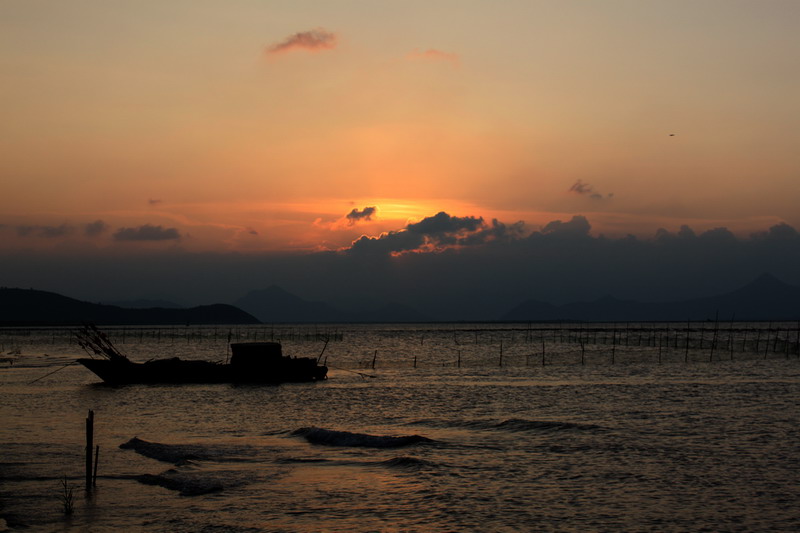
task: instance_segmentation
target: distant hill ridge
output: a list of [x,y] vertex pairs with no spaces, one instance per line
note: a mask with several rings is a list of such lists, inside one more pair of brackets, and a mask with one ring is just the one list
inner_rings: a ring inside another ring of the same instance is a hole
[[390,302],[354,311],[342,310],[323,302],[305,300],[284,290],[275,284],[265,289],[251,291],[246,295],[235,301],[234,305],[250,313],[265,323],[341,323],[354,322],[358,323],[421,322],[431,322],[430,317],[406,305]]
[[[182,309],[157,307],[139,309],[85,302],[50,292],[27,289],[0,288],[0,325],[68,325],[92,322],[102,325],[246,324],[267,323],[395,323],[433,322],[432,318],[406,305],[392,302],[364,304],[362,309],[345,311],[323,302],[305,300],[273,284],[265,289],[251,291],[231,305],[219,304]],[[763,274],[742,288],[716,296],[672,302],[642,302],[618,299],[609,295],[590,302],[577,302],[561,305],[533,300],[524,301],[500,317],[486,317],[485,321],[529,322],[570,321],[609,322],[711,320],[766,321],[800,321],[800,287],[789,285],[768,274]]]
[[131,309],[145,309],[154,308],[177,309],[185,308],[186,306],[170,301],[157,299],[156,300],[142,299],[135,300],[109,301],[97,302],[102,304]]
[[242,324],[255,324],[259,322],[255,317],[231,305],[221,304],[206,305],[185,309],[151,308],[143,309],[131,309],[110,305],[98,304],[82,301],[51,292],[30,289],[2,288],[0,292],[0,325],[10,326],[23,325],[73,325],[90,322],[100,325],[165,325]]
[[603,321],[607,322],[642,321],[720,320],[765,321],[800,320],[800,288],[782,282],[770,274],[763,274],[747,285],[734,291],[716,296],[672,302],[655,303],[619,300],[609,295],[591,302],[577,302],[558,306],[534,300],[525,301],[508,312],[501,319],[505,321]]

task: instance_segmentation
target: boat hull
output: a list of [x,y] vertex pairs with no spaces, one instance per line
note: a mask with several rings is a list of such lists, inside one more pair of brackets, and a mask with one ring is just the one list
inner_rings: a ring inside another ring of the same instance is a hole
[[118,385],[124,384],[187,383],[263,383],[308,382],[326,379],[327,367],[318,364],[312,359],[298,359],[284,357],[268,366],[263,366],[255,373],[252,368],[238,368],[233,365],[201,361],[183,360],[176,358],[156,360],[145,363],[137,363],[125,360],[119,361],[114,360],[81,358],[77,361],[101,378],[106,383]]

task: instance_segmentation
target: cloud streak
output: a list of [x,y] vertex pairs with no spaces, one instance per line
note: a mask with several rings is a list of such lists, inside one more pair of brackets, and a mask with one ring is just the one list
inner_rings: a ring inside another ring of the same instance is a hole
[[318,28],[308,31],[295,33],[282,41],[267,47],[265,53],[268,55],[275,55],[287,53],[296,50],[304,50],[314,52],[330,50],[336,47],[338,43],[338,39],[335,33],[330,32],[322,28]]
[[408,58],[414,60],[441,61],[449,62],[455,65],[460,65],[460,59],[458,54],[443,51],[435,49],[420,50],[416,49],[407,55]]
[[119,241],[155,241],[178,240],[182,237],[176,228],[165,228],[159,225],[157,226],[147,224],[133,228],[124,227],[117,230],[113,235],[114,240]]
[[17,236],[26,237],[32,236],[53,239],[64,237],[73,233],[74,229],[73,227],[67,224],[62,224],[58,226],[40,225],[20,225],[16,227]]
[[86,224],[84,228],[84,232],[86,236],[91,237],[95,237],[100,235],[108,229],[108,225],[104,221],[100,220],[96,220],[94,222]]

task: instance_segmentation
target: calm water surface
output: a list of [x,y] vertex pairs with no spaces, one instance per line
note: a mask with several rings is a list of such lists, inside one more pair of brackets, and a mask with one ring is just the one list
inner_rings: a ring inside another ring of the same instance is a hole
[[[183,385],[106,387],[84,368],[72,365],[31,384],[81,354],[62,332],[41,330],[28,337],[4,337],[3,356],[15,360],[0,362],[0,515],[11,530],[44,531],[622,531],[800,531],[800,362],[791,351],[732,355],[719,347],[715,357],[706,349],[693,351],[687,364],[683,348],[616,345],[612,366],[608,344],[584,346],[582,366],[580,345],[546,339],[546,366],[541,365],[541,342],[529,333],[486,329],[477,334],[452,328],[427,329],[413,326],[360,326],[347,330],[324,351],[331,369],[327,382],[273,386]],[[122,349],[137,361],[167,355],[224,360],[228,335],[206,328],[199,339],[164,332],[158,339],[129,332]],[[84,419],[90,408],[95,411],[95,442],[101,446],[97,488],[90,498],[83,494]],[[318,356],[324,343],[283,333],[285,353]],[[74,514],[65,518],[60,500],[64,475],[75,494]]]

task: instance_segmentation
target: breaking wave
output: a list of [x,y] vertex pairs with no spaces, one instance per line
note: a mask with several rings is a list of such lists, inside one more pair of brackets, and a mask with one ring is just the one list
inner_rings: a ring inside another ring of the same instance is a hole
[[137,481],[144,484],[161,486],[169,490],[178,491],[181,496],[193,496],[222,491],[224,487],[221,481],[212,478],[189,474],[173,469],[171,469],[156,475],[150,474],[144,474],[136,477]]
[[140,454],[159,461],[180,465],[202,460],[231,461],[241,460],[236,456],[247,455],[253,455],[254,450],[246,447],[218,447],[187,444],[166,444],[146,441],[135,437],[118,446],[123,449],[131,449]]
[[379,464],[387,467],[414,470],[435,466],[435,464],[425,460],[417,458],[405,456],[400,456],[381,462]]
[[582,424],[554,421],[536,421],[521,419],[508,419],[493,425],[497,429],[502,429],[510,431],[560,431],[571,430],[580,431],[601,429],[597,426],[589,424]]
[[383,436],[330,430],[321,428],[312,427],[308,428],[301,428],[292,432],[292,435],[304,437],[310,443],[330,446],[353,447],[386,448],[399,447],[428,442],[434,442],[430,439],[419,435],[395,436]]
[[500,421],[494,420],[473,420],[469,421],[457,420],[438,421],[432,420],[418,420],[408,425],[423,425],[427,426],[481,430],[497,430],[515,432],[524,432],[528,431],[535,432],[576,431],[593,431],[602,430],[601,426],[558,421],[542,421],[512,418]]

